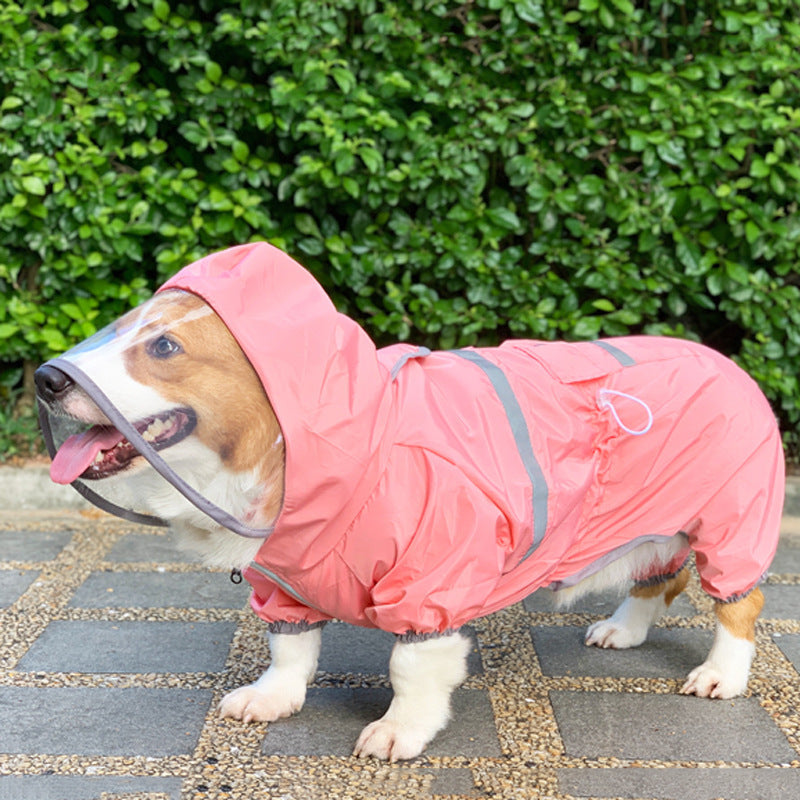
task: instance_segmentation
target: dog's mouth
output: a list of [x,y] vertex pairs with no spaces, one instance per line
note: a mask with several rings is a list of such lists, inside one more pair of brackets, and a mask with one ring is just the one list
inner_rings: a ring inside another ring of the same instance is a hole
[[[68,484],[79,478],[86,480],[97,480],[112,476],[128,468],[141,454],[118,429],[109,425],[94,425],[85,431],[68,437],[55,454],[51,466],[51,478],[57,483]],[[132,425],[153,450],[163,450],[175,445],[192,433],[198,421],[195,414],[190,408],[178,408],[162,414],[148,417]]]

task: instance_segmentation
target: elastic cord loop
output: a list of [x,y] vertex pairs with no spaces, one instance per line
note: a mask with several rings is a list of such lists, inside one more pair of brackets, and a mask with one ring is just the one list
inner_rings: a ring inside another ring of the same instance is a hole
[[[601,389],[598,394],[600,407],[609,409],[619,426],[628,433],[635,436],[643,435],[649,432],[653,424],[653,415],[648,405],[642,400],[632,395],[611,389]],[[647,414],[648,418],[647,426],[640,430],[634,430],[626,426],[622,421],[612,401],[608,399],[608,395],[626,398],[633,401],[643,407]]]

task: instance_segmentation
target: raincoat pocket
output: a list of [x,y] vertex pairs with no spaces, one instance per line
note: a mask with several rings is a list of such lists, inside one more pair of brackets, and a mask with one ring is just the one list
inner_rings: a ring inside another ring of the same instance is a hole
[[561,342],[548,342],[530,351],[530,355],[537,361],[558,381],[569,384],[595,380],[608,376],[636,363],[634,359],[619,346],[608,340],[577,343]]

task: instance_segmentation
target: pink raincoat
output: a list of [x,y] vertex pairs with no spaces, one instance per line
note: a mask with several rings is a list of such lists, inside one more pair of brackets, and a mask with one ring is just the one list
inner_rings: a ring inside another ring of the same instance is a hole
[[[777,543],[784,488],[782,443],[770,407],[755,383],[731,361],[703,346],[671,338],[629,337],[586,343],[507,342],[499,347],[432,353],[405,343],[378,350],[362,328],[338,311],[313,277],[285,253],[258,242],[217,253],[188,266],[161,288],[182,288],[203,297],[226,323],[259,375],[280,422],[286,446],[285,498],[280,517],[245,576],[253,587],[252,607],[266,622],[315,623],[334,618],[399,634],[444,632],[520,600],[542,585],[556,588],[574,583],[642,542],[685,532],[696,555],[703,588],[716,599],[731,599],[754,588],[771,562]],[[679,569],[683,556],[660,571]]]

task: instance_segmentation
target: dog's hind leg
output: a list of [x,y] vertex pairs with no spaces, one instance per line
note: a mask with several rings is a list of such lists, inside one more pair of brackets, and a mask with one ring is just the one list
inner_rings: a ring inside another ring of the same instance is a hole
[[750,668],[755,651],[755,623],[763,607],[764,595],[758,587],[744,597],[732,602],[717,602],[714,609],[717,621],[715,637],[711,650],[705,662],[690,673],[680,693],[708,697],[726,699],[742,694],[746,691]]
[[637,584],[630,591],[628,596],[609,619],[596,622],[589,627],[586,634],[585,644],[605,648],[623,649],[637,646],[645,641],[649,629],[665,612],[674,599],[684,590],[689,579],[689,569],[684,567],[676,575],[660,581]]

